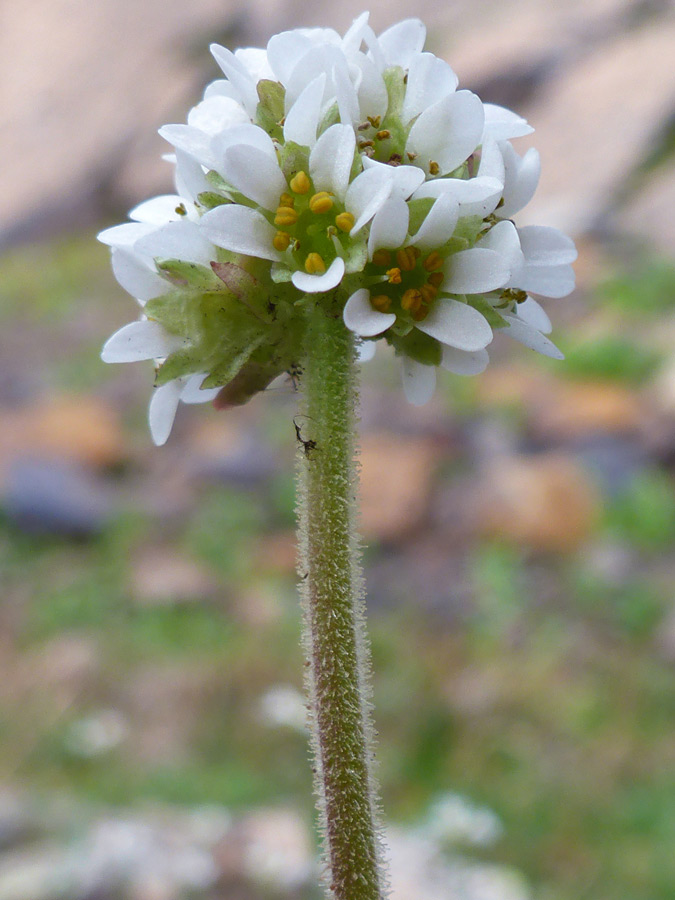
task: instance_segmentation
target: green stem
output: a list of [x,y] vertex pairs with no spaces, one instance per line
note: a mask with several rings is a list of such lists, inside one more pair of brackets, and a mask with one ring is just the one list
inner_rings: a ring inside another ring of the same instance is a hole
[[369,652],[365,632],[363,581],[359,561],[359,541],[356,531],[356,388],[354,339],[340,318],[318,308],[309,309],[303,379],[304,414],[297,418],[299,445],[299,492],[300,580],[303,603],[315,781],[329,880],[328,896],[340,900],[382,900],[385,893],[380,855],[380,839],[376,825],[378,809],[373,772],[373,729],[370,715]]

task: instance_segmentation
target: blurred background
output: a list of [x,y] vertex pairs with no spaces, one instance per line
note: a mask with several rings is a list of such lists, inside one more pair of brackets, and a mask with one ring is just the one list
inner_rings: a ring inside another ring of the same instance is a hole
[[[418,410],[403,401],[396,364],[385,352],[364,368],[362,402],[363,526],[380,763],[396,900],[667,900],[675,894],[675,481],[675,7],[664,0],[456,0],[452,4],[372,2],[375,30],[415,13],[429,25],[428,48],[452,62],[462,85],[526,115],[537,131],[517,147],[538,146],[544,163],[540,191],[518,222],[559,225],[580,244],[575,295],[546,304],[567,361],[554,364],[497,337],[489,371],[472,380],[446,374],[432,403]],[[207,44],[260,45],[282,28],[319,24],[346,29],[362,3],[201,0],[4,0],[0,5],[0,245],[0,900],[316,900],[316,853],[303,707],[298,605],[294,585],[293,385],[281,383],[233,413],[183,406],[167,447],[152,447],[145,420],[151,377],[149,365],[105,367],[98,358],[105,337],[137,314],[134,302],[114,282],[96,230],[122,220],[133,203],[172,187],[158,126],[183,120],[207,81],[219,76]]]

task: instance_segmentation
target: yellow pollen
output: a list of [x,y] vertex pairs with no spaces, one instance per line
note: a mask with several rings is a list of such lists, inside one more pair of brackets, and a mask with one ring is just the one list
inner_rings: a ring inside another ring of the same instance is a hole
[[318,253],[314,252],[307,255],[305,262],[305,269],[308,274],[323,274],[326,270],[326,266],[324,261]]
[[378,131],[376,134],[376,138],[379,140],[385,140],[390,138],[391,134],[389,130],[383,129],[385,130]]
[[430,274],[428,278],[428,283],[434,287],[439,288],[444,280],[444,276],[442,272],[435,272]]
[[383,312],[388,312],[390,308],[391,304],[391,298],[386,295],[382,294],[371,297],[371,303],[372,307],[378,311]]
[[401,270],[406,271],[411,271],[415,268],[416,262],[416,256],[412,247],[408,247],[397,250],[396,257],[397,263]]
[[363,149],[364,148],[370,147],[374,147],[374,141],[370,140],[366,140],[364,141],[360,141],[359,144],[359,148]]
[[432,175],[438,175],[440,171],[439,163],[430,160],[429,165],[429,173]]
[[290,226],[295,225],[298,219],[298,214],[293,207],[279,206],[275,214],[274,224],[280,226]]
[[355,218],[350,212],[342,212],[336,216],[335,223],[340,230],[344,232],[349,232],[353,227],[355,223]]
[[310,198],[309,205],[310,211],[316,214],[321,214],[329,212],[333,206],[333,200],[330,194],[324,190],[315,194]]
[[389,265],[391,261],[391,256],[388,251],[383,249],[379,249],[373,254],[373,258],[372,260],[375,265],[384,267]]
[[415,312],[419,309],[422,304],[422,293],[417,289],[410,289],[405,291],[401,299],[401,305],[404,310]]
[[381,122],[381,117],[379,116],[375,116],[377,117],[367,117],[368,122],[372,125],[373,128],[378,128]]
[[386,274],[388,278],[389,283],[396,284],[401,284],[401,272],[400,268],[392,268],[387,270]]
[[418,322],[423,320],[427,316],[429,311],[428,307],[422,305],[417,309],[412,311],[411,315],[414,321]]
[[423,263],[424,268],[428,271],[431,272],[442,267],[443,263],[443,259],[436,251],[432,251],[426,258]]
[[282,231],[278,231],[273,240],[273,245],[275,249],[281,252],[285,251],[290,245],[292,239],[289,233]]
[[419,288],[420,292],[425,303],[429,303],[435,299],[438,291],[436,287],[428,283],[426,283]]
[[290,193],[283,193],[280,198],[279,205],[286,207],[294,207],[295,200]]
[[308,193],[311,187],[310,181],[307,175],[304,171],[299,171],[290,181],[290,185],[291,190],[298,194],[304,194]]

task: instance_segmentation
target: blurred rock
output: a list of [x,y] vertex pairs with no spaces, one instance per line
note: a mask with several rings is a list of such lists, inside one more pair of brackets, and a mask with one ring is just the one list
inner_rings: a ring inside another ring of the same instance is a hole
[[264,483],[278,470],[278,460],[266,439],[245,426],[239,417],[221,412],[201,420],[190,437],[187,466],[194,476],[244,487],[251,487]]
[[308,828],[297,812],[292,809],[275,808],[261,810],[246,817],[241,827],[244,838],[244,869],[253,883],[287,891],[298,889],[307,883],[315,874],[315,861]]
[[598,432],[589,434],[567,444],[567,448],[583,465],[586,470],[592,473],[595,482],[605,494],[612,496],[618,494],[628,486],[638,474],[646,469],[650,463],[649,455],[643,441],[630,434],[611,434]]
[[442,456],[437,444],[429,439],[403,436],[392,433],[365,433],[362,440],[360,457],[361,469],[361,515],[360,528],[365,540],[395,541],[415,531],[423,521],[428,511],[435,471]]
[[597,490],[584,471],[573,459],[558,453],[550,453],[545,455],[523,456],[497,460],[485,471],[477,504],[477,523],[479,531],[488,537],[510,540],[536,551],[545,552],[569,552],[580,546],[591,534],[599,513],[600,503]]
[[556,382],[546,402],[537,404],[536,415],[532,417],[531,427],[536,433],[549,439],[562,440],[594,432],[607,432],[618,433],[636,431],[646,416],[644,400],[633,390],[613,382],[601,381],[575,381]]
[[100,533],[109,521],[113,511],[113,500],[109,487],[93,474],[76,465],[54,460],[17,459],[11,466],[6,476],[4,495],[0,500],[8,516],[20,529],[35,534],[51,534],[82,538]]
[[256,552],[257,565],[255,566],[256,570],[261,569],[268,572],[275,572],[285,574],[292,574],[296,572],[297,544],[295,530],[288,530],[265,535],[261,539]]
[[127,456],[119,416],[104,402],[91,395],[58,395],[17,409],[0,409],[0,466],[10,464],[11,460],[28,456],[57,459],[98,468],[120,463]]
[[159,606],[207,599],[213,596],[217,589],[217,582],[206,567],[172,547],[160,547],[147,548],[141,552],[132,560],[130,575],[132,596],[142,606]]

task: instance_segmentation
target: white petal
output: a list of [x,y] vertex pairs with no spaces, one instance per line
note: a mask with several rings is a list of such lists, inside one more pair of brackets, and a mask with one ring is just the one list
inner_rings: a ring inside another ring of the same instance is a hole
[[500,255],[494,251],[486,249],[473,248],[456,253],[449,258],[446,268],[446,279],[442,288],[450,293],[461,294],[479,294],[496,289],[505,285],[509,278],[510,270]]
[[177,148],[175,153],[176,161],[175,184],[178,195],[195,200],[199,194],[209,190],[210,186],[206,179],[203,167],[197,160]]
[[183,386],[181,380],[177,379],[164,385],[154,388],[148,411],[148,420],[153,441],[158,446],[165,444],[171,432],[181,392]]
[[212,401],[220,391],[220,387],[202,390],[201,385],[208,375],[204,373],[200,373],[189,377],[180,395],[181,402],[187,404],[198,404]]
[[226,149],[222,166],[223,177],[246,197],[268,210],[274,210],[278,207],[281,194],[287,191],[288,186],[276,160],[271,160],[267,154],[252,146],[238,145]]
[[484,317],[472,307],[452,299],[441,298],[436,301],[426,318],[422,321],[417,323],[417,328],[444,344],[463,350],[472,352],[485,348],[492,340],[492,330]]
[[134,246],[135,251],[154,259],[175,259],[207,266],[216,258],[215,248],[205,237],[198,223],[182,219],[175,222],[171,222],[155,230],[150,234],[139,239]]
[[117,248],[112,251],[112,268],[115,276],[120,285],[134,297],[142,303],[148,300],[167,293],[170,289],[169,284],[127,249]]
[[496,141],[489,135],[484,135],[483,137],[480,162],[478,172],[478,176],[492,178],[504,186],[505,176],[505,169],[503,156]]
[[453,178],[440,178],[425,182],[415,192],[413,199],[417,199],[425,197],[438,197],[444,194],[454,196],[460,205],[460,216],[479,215],[483,217],[495,209],[502,194],[503,184],[494,178],[479,176],[468,180]]
[[575,284],[575,276],[574,271],[570,265],[563,265],[559,266],[526,266],[514,275],[510,286],[551,298],[558,298],[565,297],[573,291]]
[[436,370],[434,366],[422,364],[407,357],[402,358],[402,377],[403,387],[406,398],[412,405],[419,406],[426,404],[432,398],[436,384]]
[[346,304],[343,313],[343,319],[347,328],[356,334],[365,337],[371,337],[383,333],[396,321],[396,316],[391,313],[384,313],[374,309],[370,302],[370,292],[366,289],[360,289],[351,295]]
[[357,53],[360,49],[363,39],[365,31],[368,25],[369,16],[369,12],[365,11],[359,15],[345,33],[341,41],[341,46],[342,50],[348,58]]
[[259,126],[250,123],[235,125],[214,136],[211,145],[214,155],[221,157],[230,147],[243,145],[255,148],[262,152],[273,162],[277,162],[277,156],[275,146],[269,135]]
[[345,265],[344,260],[340,257],[336,257],[326,271],[326,272],[320,275],[315,275],[298,271],[294,272],[291,281],[297,289],[306,293],[320,293],[330,290],[338,285],[342,279],[345,271]]
[[547,314],[541,306],[533,298],[529,297],[524,302],[517,304],[517,316],[525,322],[544,334],[549,334],[552,330],[552,324]]
[[277,79],[284,84],[287,84],[293,70],[298,62],[311,46],[311,41],[297,30],[282,32],[273,36],[267,44],[267,56],[269,64]]
[[239,104],[239,94],[230,82],[226,79],[216,79],[207,85],[203,96],[205,100],[216,96],[227,97],[234,100]]
[[[350,233],[352,237],[374,216],[391,194],[393,185],[393,168],[387,166],[382,168],[370,168],[363,171],[352,181],[347,190],[344,201],[346,209],[354,215],[355,223]],[[389,168],[389,172],[383,171]]]
[[504,220],[494,225],[486,235],[481,238],[477,246],[482,249],[488,249],[499,253],[511,273],[521,268],[525,262],[519,239],[519,234],[514,224],[510,221]]
[[564,359],[564,356],[558,348],[546,337],[535,328],[515,316],[505,315],[504,318],[509,324],[506,328],[501,329],[502,333],[506,334],[519,342],[541,354],[559,360]]
[[532,198],[536,190],[540,176],[541,166],[538,151],[534,148],[529,149],[522,159],[508,142],[504,142],[500,146],[504,159],[505,166],[504,203],[499,211],[500,217],[510,218],[524,207]]
[[159,129],[159,134],[177,149],[187,154],[201,164],[210,169],[214,168],[216,161],[211,148],[211,136],[198,129],[184,124],[168,124]]
[[452,236],[459,217],[459,205],[456,198],[449,194],[438,197],[415,236],[409,241],[423,251],[435,248],[446,242]]
[[175,211],[183,202],[182,197],[174,194],[158,196],[139,204],[129,212],[129,218],[141,223],[146,223],[154,225],[163,225],[170,221],[175,221],[181,218],[180,214]]
[[485,133],[490,135],[497,141],[507,140],[531,134],[534,130],[525,119],[508,109],[497,105],[486,103],[484,107],[485,113]]
[[332,73],[335,87],[335,96],[337,101],[341,121],[346,124],[350,123],[355,126],[360,123],[360,110],[357,90],[350,77],[348,65],[342,56],[332,69]]
[[363,362],[367,362],[374,358],[376,351],[376,342],[372,341],[361,341],[357,348],[357,362],[361,363]]
[[293,105],[286,116],[283,129],[285,141],[293,141],[301,146],[314,147],[316,140],[316,134],[321,114],[326,80],[326,73],[322,73],[307,85]]
[[447,96],[455,92],[458,82],[457,76],[448,64],[431,53],[421,53],[414,56],[410,63],[407,80],[406,91],[401,117],[403,122],[407,123],[427,108]]
[[335,124],[329,128],[321,135],[310,153],[309,162],[309,174],[317,189],[331,191],[341,200],[344,200],[349,182],[349,178],[354,156],[355,144],[355,136],[352,126],[341,124]]
[[486,350],[483,349],[472,352],[467,352],[450,346],[444,345],[442,349],[441,367],[455,374],[464,375],[473,375],[478,374],[485,370],[489,362],[489,356]]
[[397,23],[386,30],[378,36],[378,42],[387,64],[391,66],[400,66],[404,69],[408,67],[414,55],[422,50],[426,37],[426,29],[422,21],[416,18],[410,18]]
[[419,167],[407,165],[393,166],[393,177],[392,196],[398,196],[404,199],[408,199],[419,187],[424,182],[424,173]]
[[168,333],[158,322],[144,320],[131,323],[123,327],[111,336],[102,348],[101,359],[107,363],[120,363],[133,362],[165,357],[184,345],[183,340]]
[[135,222],[118,225],[107,229],[98,234],[97,239],[102,243],[115,248],[125,247],[131,248],[138,239],[156,230],[156,225],[147,223]]
[[374,61],[362,53],[352,62],[360,71],[360,76],[357,85],[357,93],[361,120],[365,120],[367,116],[384,118],[388,105],[388,96],[386,86],[380,70]]
[[236,59],[233,53],[226,48],[213,43],[210,48],[213,56],[220,67],[237,92],[246,111],[252,119],[256,116],[258,97],[254,80],[241,61]]
[[206,238],[218,246],[231,251],[265,259],[274,260],[280,259],[280,253],[274,249],[272,242],[277,231],[258,211],[235,204],[228,204],[217,207],[205,214],[200,221],[200,225]]
[[251,47],[235,49],[234,56],[237,62],[241,64],[251,77],[255,84],[262,79],[273,80],[274,74],[269,64],[266,51],[262,48]]
[[569,264],[575,261],[578,254],[572,239],[556,228],[541,226],[525,226],[518,231],[527,266],[545,266]]
[[368,251],[370,260],[375,251],[382,248],[387,249],[395,249],[402,245],[407,235],[409,219],[408,207],[405,201],[399,197],[390,197],[383,205],[372,221],[368,242]]
[[420,163],[428,173],[430,160],[435,161],[440,168],[440,174],[451,172],[469,157],[479,144],[483,132],[484,122],[483,105],[478,97],[470,91],[462,90],[444,98],[421,113],[412,126],[408,138],[407,149],[420,155]]
[[199,129],[209,135],[214,135],[237,124],[250,123],[250,119],[246,111],[235,99],[221,95],[215,95],[204,100],[198,104],[189,112],[187,121],[188,125]]

